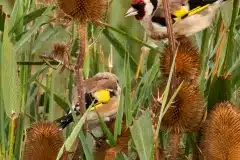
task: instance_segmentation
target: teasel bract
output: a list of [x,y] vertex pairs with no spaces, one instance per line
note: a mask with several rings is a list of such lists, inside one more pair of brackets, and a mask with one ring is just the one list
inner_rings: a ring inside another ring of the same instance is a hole
[[[57,157],[58,153],[60,149],[64,143],[64,139],[62,131],[60,131],[55,123],[44,121],[40,121],[33,124],[32,125],[27,131],[24,147],[23,159],[26,160],[44,160],[42,159],[55,160]],[[68,155],[66,151],[61,158],[61,160],[67,160]]]
[[[182,83],[181,87],[175,98],[163,117],[161,124],[160,130],[165,130],[169,131],[169,159],[176,159],[178,153],[180,140],[183,133],[190,132],[194,132],[199,130],[203,120],[204,114],[204,99],[198,87],[198,78],[200,74],[200,61],[199,54],[198,50],[189,39],[185,37],[177,38],[178,46],[176,54],[175,67],[175,72],[173,73],[176,79],[173,83],[177,87]],[[160,71],[162,74],[161,80],[159,88],[153,90],[153,103],[150,108],[152,114],[153,124],[153,128],[156,129],[162,104],[162,100],[161,97],[165,89],[166,84],[170,74],[171,65],[170,58],[170,48],[167,44],[161,55],[160,60]],[[175,92],[175,90],[170,89],[171,94]]]
[[240,113],[238,107],[227,101],[220,103],[216,104],[206,121],[203,128],[203,136],[201,142],[201,153],[199,159],[210,160],[236,160],[240,159]]
[[[198,88],[194,85],[189,82],[184,82],[173,102],[163,117],[161,124],[160,130],[169,131],[169,153],[171,157],[176,157],[178,153],[179,144],[182,134],[190,132],[195,132],[199,130],[203,120],[204,116],[204,100]],[[154,101],[151,107],[152,116],[154,128],[156,130],[162,103],[156,100],[158,95],[163,93],[163,88],[158,88],[154,94]]]

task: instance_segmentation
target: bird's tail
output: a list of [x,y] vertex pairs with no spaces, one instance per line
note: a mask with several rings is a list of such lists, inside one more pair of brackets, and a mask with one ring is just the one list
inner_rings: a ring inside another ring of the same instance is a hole
[[55,120],[55,122],[59,123],[59,127],[58,125],[59,130],[63,130],[66,126],[72,122],[73,122],[73,117],[71,113],[69,113]]

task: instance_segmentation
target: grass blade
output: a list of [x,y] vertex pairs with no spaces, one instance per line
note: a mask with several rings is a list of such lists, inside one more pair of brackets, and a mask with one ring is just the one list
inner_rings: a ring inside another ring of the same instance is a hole
[[133,122],[133,126],[131,127],[130,128],[131,134],[137,151],[140,158],[140,160],[151,160],[153,147],[153,137],[152,124],[149,111],[145,111],[141,117]]
[[81,130],[83,125],[84,124],[87,117],[88,111],[89,113],[90,107],[84,114],[78,122],[77,125],[76,125],[71,133],[71,134],[64,143],[64,144],[60,150],[58,154],[57,159],[58,160],[60,159],[62,155],[64,150],[66,149],[67,152],[72,146],[77,137]]
[[3,42],[0,67],[1,71],[1,87],[3,98],[4,105],[6,113],[8,117],[11,117],[12,113],[16,113],[14,114],[17,115],[20,113],[20,95],[19,90],[20,92],[20,87],[18,83],[17,70],[17,66],[16,55],[14,54],[13,45],[10,41],[10,37],[8,35],[9,24],[9,20],[7,17],[5,20],[5,26],[3,38]]

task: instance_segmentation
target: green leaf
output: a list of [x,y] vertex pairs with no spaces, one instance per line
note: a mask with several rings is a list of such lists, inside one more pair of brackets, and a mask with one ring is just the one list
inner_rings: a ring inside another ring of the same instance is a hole
[[105,29],[104,28],[103,33],[105,36],[118,52],[118,53],[122,59],[123,59],[129,55],[130,66],[133,71],[135,72],[137,69],[137,64],[133,57],[131,55],[123,46],[115,36],[111,33],[110,33],[108,29]]
[[64,150],[66,149],[66,151],[70,150],[70,149],[72,146],[74,142],[77,138],[82,128],[82,127],[86,120],[88,112],[89,112],[90,108],[84,113],[84,114],[78,122],[77,125],[76,125],[71,133],[71,134],[64,143],[64,144],[61,148],[58,154],[57,159],[58,160],[60,159],[62,155]]
[[16,28],[17,34],[20,34],[23,30],[23,21],[22,17],[23,13],[23,1],[21,0],[16,0],[14,6],[12,13],[10,17],[9,32],[12,33]]
[[120,101],[118,109],[115,123],[114,130],[114,137],[115,141],[117,140],[117,136],[121,134],[122,119],[124,111],[124,102],[123,93],[121,93]]
[[1,77],[1,88],[3,96],[3,101],[5,109],[7,116],[11,117],[12,112],[13,114],[14,112],[17,117],[19,115],[20,111],[20,88],[17,75],[17,66],[16,55],[14,52],[13,44],[10,41],[10,37],[8,36],[9,26],[9,20],[7,17],[5,20],[5,24],[3,38],[3,42],[1,58],[0,57],[1,62],[0,64],[1,74],[0,79]]
[[126,117],[127,127],[131,125],[132,121],[132,108],[131,93],[131,74],[129,69],[130,67],[129,62],[129,58],[128,56],[127,62],[126,62],[124,71],[125,73],[125,82],[126,86],[124,92],[125,90],[124,96],[125,94],[125,99],[124,103],[125,107],[125,113]]
[[66,29],[59,25],[57,25],[53,26],[52,24],[48,24],[44,29],[43,31],[37,38],[34,42],[32,50],[32,53],[40,53],[48,51],[50,47],[51,49],[54,47],[52,47],[54,43],[59,42],[60,39],[62,43],[63,42],[68,42],[70,39],[70,37],[66,30]]
[[143,109],[144,108],[139,108],[143,103],[144,105],[146,101],[149,97],[150,96],[151,98],[151,95],[153,84],[154,81],[157,76],[159,69],[159,64],[156,60],[155,62],[151,69],[146,73],[144,75],[139,83],[134,96],[133,101],[133,106],[132,111],[136,112],[136,109],[138,109],[137,112],[139,112],[139,109]]
[[213,107],[214,107],[216,103],[225,101],[229,101],[231,97],[231,81],[230,79],[226,79],[223,77],[213,77],[213,79],[210,85],[212,87],[208,86],[209,90],[208,101],[207,108],[209,112]]
[[39,69],[36,73],[31,76],[33,77],[30,77],[26,83],[21,86],[24,87],[30,84],[37,79],[40,75],[41,74],[45,71],[46,71],[46,70],[48,67],[46,64],[43,68]]
[[107,28],[108,28],[122,35],[123,36],[127,37],[127,38],[132,40],[140,44],[156,51],[158,50],[156,49],[150,45],[149,45],[141,40],[136,38],[125,32],[109,25],[105,23],[100,23],[102,24]]
[[145,111],[141,117],[133,122],[133,125],[130,129],[132,137],[133,140],[136,147],[136,149],[140,158],[140,160],[151,160],[153,148],[153,138],[152,123],[149,111]]
[[[62,98],[56,94],[55,93],[53,94],[55,102],[64,110],[66,111],[69,107],[68,103]],[[42,87],[48,95],[51,95],[52,92],[45,86],[41,83],[36,80],[35,82],[41,86],[39,87]]]
[[38,18],[34,24],[28,32],[22,36],[20,40],[16,43],[14,47],[15,48],[15,52],[16,51],[24,44],[29,40],[34,33],[36,33],[40,26],[47,22],[49,20],[49,16],[46,15],[48,14],[53,11],[52,10],[53,7],[51,6],[47,8],[44,12],[42,16]]
[[110,145],[112,147],[116,145],[116,142],[113,135],[107,126],[103,119],[98,113],[99,112],[97,112],[100,122],[101,127],[105,135],[106,135]]
[[240,16],[238,16],[237,18],[236,16],[235,24],[237,27],[240,23]]
[[[24,16],[23,20],[23,24],[25,25],[36,19],[41,16],[48,7],[42,7],[44,8],[37,9],[30,13]],[[53,7],[52,10],[53,10],[57,7]]]

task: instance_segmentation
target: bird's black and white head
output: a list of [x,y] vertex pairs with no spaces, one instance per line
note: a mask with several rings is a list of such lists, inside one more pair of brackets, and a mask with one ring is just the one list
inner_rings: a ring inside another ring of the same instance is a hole
[[126,17],[131,16],[135,16],[137,20],[141,20],[145,17],[147,16],[151,16],[157,8],[158,4],[158,0],[133,0],[131,7],[132,6],[128,11],[127,10]]

